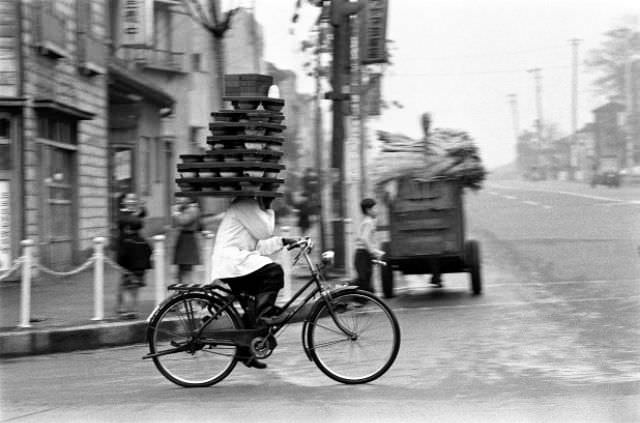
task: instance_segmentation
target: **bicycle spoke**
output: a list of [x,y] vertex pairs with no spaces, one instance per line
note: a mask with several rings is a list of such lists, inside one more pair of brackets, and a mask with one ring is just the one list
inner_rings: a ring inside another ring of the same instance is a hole
[[348,338],[343,339],[325,342],[321,344],[316,345],[315,344],[313,348],[310,349],[314,350],[322,347],[326,347],[338,344],[349,341],[352,341]]
[[[163,375],[173,382],[182,386],[208,386],[222,380],[231,372],[235,365],[236,346],[223,343],[219,344],[206,336],[215,337],[215,330],[235,330],[240,326],[234,311],[224,310],[224,306],[220,307],[206,293],[187,293],[174,301],[169,302],[150,326],[149,342],[154,363]],[[198,334],[204,324],[208,326],[202,336]]]
[[[313,360],[324,373],[335,380],[345,383],[364,383],[374,380],[384,374],[396,358],[399,346],[399,329],[394,316],[386,306],[368,294],[357,292],[340,293],[335,297],[334,308],[343,310],[335,315],[337,328],[329,321],[319,325],[318,320],[326,318],[326,310],[320,311],[313,316],[313,322],[309,329],[308,346]],[[341,331],[349,335],[343,337]]]
[[334,333],[340,335],[345,335],[344,331],[340,330],[337,330],[333,328],[320,324],[316,322],[313,326],[322,328],[326,330]]

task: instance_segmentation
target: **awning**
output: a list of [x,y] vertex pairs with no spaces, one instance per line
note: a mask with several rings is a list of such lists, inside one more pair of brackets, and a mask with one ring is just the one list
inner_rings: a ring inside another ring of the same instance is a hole
[[43,110],[63,114],[74,117],[79,120],[89,120],[94,118],[95,114],[78,108],[74,106],[51,99],[45,98],[36,98],[33,102],[33,108],[37,110]]
[[137,94],[162,108],[168,108],[172,107],[176,100],[164,91],[158,88],[151,82],[135,74],[123,66],[117,64],[112,61],[108,66],[108,71],[110,90],[114,87],[119,91],[124,91],[130,94]]
[[5,108],[21,108],[25,106],[26,104],[26,100],[25,98],[13,97],[0,97],[0,107]]

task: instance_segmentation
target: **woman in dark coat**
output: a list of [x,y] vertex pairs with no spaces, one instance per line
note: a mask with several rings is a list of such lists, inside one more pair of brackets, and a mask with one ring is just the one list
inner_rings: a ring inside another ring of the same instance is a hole
[[[119,233],[117,247],[117,263],[125,269],[120,282],[117,295],[117,311],[122,317],[133,318],[137,317],[138,297],[138,289],[145,285],[144,279],[146,271],[151,268],[151,248],[146,240],[141,236],[140,231],[144,224],[143,219],[146,215],[144,208],[139,207],[135,194],[129,193],[123,199],[118,222]],[[125,296],[129,297],[129,301],[125,301]]]
[[188,274],[192,272],[194,265],[200,265],[200,261],[199,246],[196,233],[200,231],[200,211],[197,201],[187,198],[180,198],[179,203],[174,207],[172,215],[174,224],[178,229],[178,233],[174,249],[174,255],[173,264],[178,265],[177,280],[178,283],[183,283]]

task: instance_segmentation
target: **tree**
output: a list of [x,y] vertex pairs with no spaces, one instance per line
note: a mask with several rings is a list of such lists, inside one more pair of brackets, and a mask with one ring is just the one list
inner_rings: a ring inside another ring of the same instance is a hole
[[587,68],[600,75],[594,82],[598,93],[607,97],[624,97],[626,80],[625,79],[626,75],[625,68],[629,61],[636,55],[640,54],[640,33],[633,24],[634,18],[628,18],[617,27],[604,33],[605,38],[600,47],[590,51],[585,62]]

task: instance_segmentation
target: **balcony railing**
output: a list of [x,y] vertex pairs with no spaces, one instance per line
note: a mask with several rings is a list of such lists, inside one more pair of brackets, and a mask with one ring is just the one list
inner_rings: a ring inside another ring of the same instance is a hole
[[66,26],[64,18],[55,14],[53,8],[54,2],[43,2],[40,6],[38,12],[38,24],[37,45],[43,54],[55,58],[67,57],[68,53],[66,50]]
[[122,54],[119,54],[120,58],[138,63],[138,64],[147,68],[178,73],[187,73],[186,59],[186,55],[182,53],[150,48],[122,48]]
[[94,38],[87,34],[78,34],[78,42],[79,64],[80,69],[89,75],[104,74],[106,65],[106,49],[104,43]]

